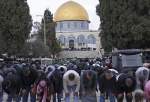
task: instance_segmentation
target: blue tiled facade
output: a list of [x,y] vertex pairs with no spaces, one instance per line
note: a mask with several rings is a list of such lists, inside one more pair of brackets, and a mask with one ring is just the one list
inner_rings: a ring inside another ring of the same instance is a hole
[[83,31],[88,31],[89,29],[89,21],[60,21],[62,22],[57,22],[56,28],[56,32],[70,32]]

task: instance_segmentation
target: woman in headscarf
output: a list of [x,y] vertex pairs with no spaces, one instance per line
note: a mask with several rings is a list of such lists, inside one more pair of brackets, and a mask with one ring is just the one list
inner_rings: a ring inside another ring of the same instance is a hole
[[50,100],[48,98],[48,88],[46,80],[41,80],[37,86],[37,93],[36,91],[37,95],[37,98],[38,102],[49,102]]
[[150,81],[149,81],[145,84],[144,91],[144,92],[147,102],[150,102]]

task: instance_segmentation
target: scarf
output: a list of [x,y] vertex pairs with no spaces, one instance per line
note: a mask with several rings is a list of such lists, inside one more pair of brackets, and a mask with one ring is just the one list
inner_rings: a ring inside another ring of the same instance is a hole
[[[48,90],[46,81],[45,80],[41,80],[38,85],[37,88],[37,94],[41,95],[41,102],[46,102],[47,96],[47,90]],[[43,93],[43,94],[42,95],[42,93]]]

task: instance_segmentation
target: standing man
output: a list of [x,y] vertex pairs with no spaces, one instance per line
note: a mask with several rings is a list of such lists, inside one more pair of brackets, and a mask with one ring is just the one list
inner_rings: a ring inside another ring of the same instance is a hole
[[70,70],[66,72],[63,77],[63,85],[65,93],[65,98],[66,96],[65,102],[71,102],[70,99],[70,94],[73,93],[74,97],[74,102],[78,102],[79,101],[78,96],[79,91],[80,87],[80,78],[79,74],[75,71],[74,70]]

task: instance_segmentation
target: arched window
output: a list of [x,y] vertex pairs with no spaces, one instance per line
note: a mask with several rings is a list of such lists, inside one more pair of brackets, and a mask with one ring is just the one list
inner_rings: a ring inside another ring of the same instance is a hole
[[96,39],[93,35],[89,35],[87,40],[88,44],[96,44]]
[[63,46],[65,46],[66,40],[65,36],[64,35],[60,35],[58,41],[59,39],[60,44]]
[[78,45],[80,46],[85,45],[85,39],[84,35],[79,35],[77,41],[78,39]]

